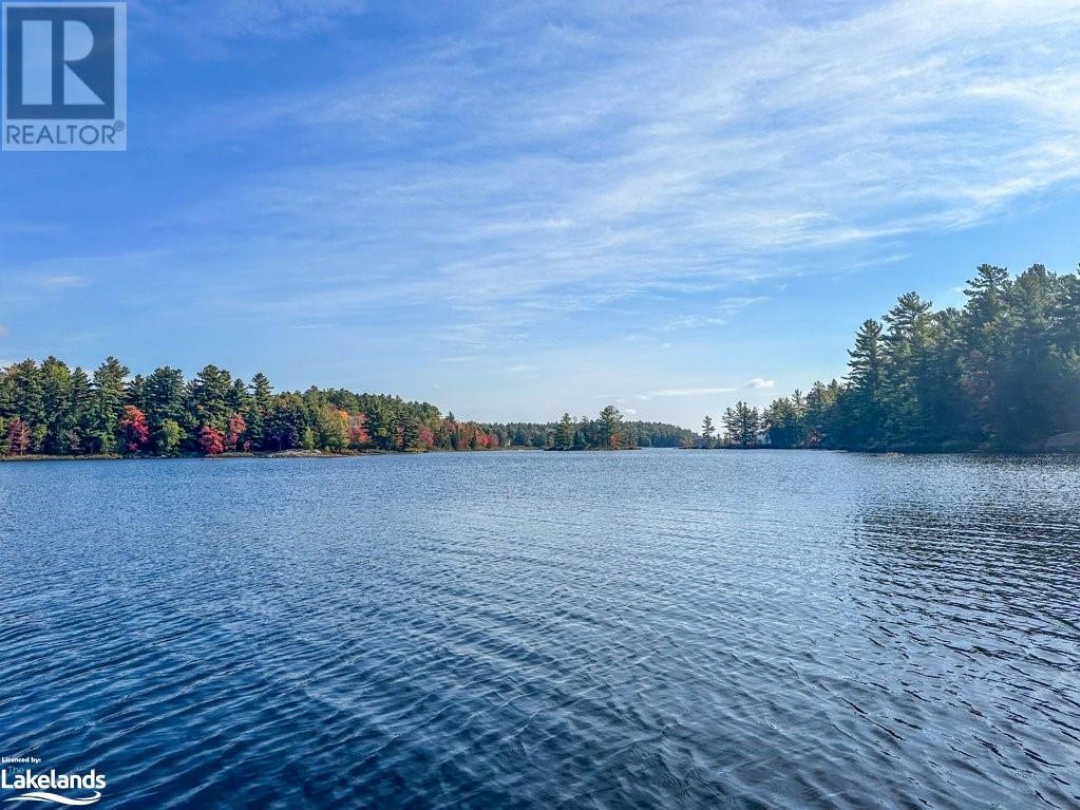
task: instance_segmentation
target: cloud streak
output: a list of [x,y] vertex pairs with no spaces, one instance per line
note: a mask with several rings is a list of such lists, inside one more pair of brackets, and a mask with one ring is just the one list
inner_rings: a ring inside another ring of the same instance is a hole
[[[556,296],[593,309],[627,297],[655,294],[658,283],[703,289],[834,269],[836,261],[887,261],[896,239],[914,230],[946,231],[982,223],[1019,199],[1080,182],[1080,61],[1067,33],[1080,27],[1080,8],[1075,3],[909,2],[873,5],[839,18],[789,18],[751,5],[723,12],[704,2],[658,16],[640,7],[620,24],[600,11],[574,13],[557,3],[497,13],[459,38],[439,40],[358,80],[312,94],[263,100],[237,111],[229,138],[252,138],[271,128],[286,137],[318,138],[327,151],[349,142],[346,160],[276,172],[220,203],[270,226],[285,223],[333,279],[308,276],[311,307],[348,308],[355,295],[369,301],[380,294],[368,277],[372,267],[394,268],[389,293],[416,302],[437,296],[463,308],[463,319],[485,320],[469,303],[479,299],[537,312]],[[733,313],[704,308],[669,320],[671,331],[720,325]]]
[[651,392],[645,396],[652,398],[674,398],[697,397],[722,395],[732,393],[737,389],[718,387],[703,387],[701,388],[665,389]]

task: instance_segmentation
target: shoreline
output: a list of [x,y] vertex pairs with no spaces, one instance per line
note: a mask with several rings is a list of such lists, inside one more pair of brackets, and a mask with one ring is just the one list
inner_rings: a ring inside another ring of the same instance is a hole
[[260,460],[309,459],[339,459],[378,456],[407,456],[457,454],[471,454],[476,452],[577,453],[617,453],[647,450],[666,450],[696,452],[753,452],[786,453],[792,452],[837,453],[866,456],[901,456],[906,457],[937,456],[988,457],[1000,456],[1011,457],[1080,457],[1080,449],[981,450],[854,450],[835,448],[781,448],[758,447],[691,448],[621,448],[617,450],[603,450],[583,449],[559,450],[551,448],[517,447],[493,449],[482,451],[425,450],[391,451],[373,449],[367,450],[334,452],[313,450],[297,450],[270,452],[240,452],[215,455],[187,454],[172,456],[153,455],[133,456],[110,454],[97,454],[81,456],[34,455],[15,456],[0,455],[0,464],[63,462],[123,462],[254,459]]
[[99,462],[108,461],[157,461],[234,459],[245,458],[270,460],[292,458],[344,458],[381,455],[416,455],[416,451],[393,453],[389,451],[374,450],[341,452],[311,451],[300,450],[265,453],[244,452],[230,453],[209,456],[198,454],[182,454],[173,456],[155,455],[143,455],[135,456],[112,454],[98,454],[78,456],[60,455],[30,455],[18,456],[0,455],[0,464],[7,463],[64,462],[91,461]]

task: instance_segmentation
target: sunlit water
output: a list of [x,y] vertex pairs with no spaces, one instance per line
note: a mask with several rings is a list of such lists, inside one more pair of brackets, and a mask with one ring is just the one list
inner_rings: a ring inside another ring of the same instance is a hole
[[913,458],[805,453],[650,451],[618,454],[503,453],[338,459],[0,465],[0,756],[37,755],[45,768],[106,774],[101,808],[425,807],[1072,808],[1080,806],[1080,461],[1063,459]]

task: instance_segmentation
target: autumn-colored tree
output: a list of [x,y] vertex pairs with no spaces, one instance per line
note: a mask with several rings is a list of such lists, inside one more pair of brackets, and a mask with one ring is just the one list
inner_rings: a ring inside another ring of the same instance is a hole
[[222,454],[224,451],[224,439],[222,434],[207,425],[203,425],[199,433],[198,444],[200,451],[205,455],[209,456]]
[[321,448],[334,452],[339,452],[347,447],[350,441],[349,426],[349,412],[336,408],[329,404],[322,406],[316,415],[317,437],[317,445]]
[[428,427],[425,426],[420,429],[417,439],[418,446],[423,449],[431,449],[434,445],[435,439],[434,432]]
[[25,455],[29,451],[31,440],[31,432],[29,427],[20,417],[16,416],[8,424],[7,434],[6,451],[8,455],[17,456]]
[[126,451],[132,454],[144,451],[149,443],[150,433],[145,414],[135,406],[129,405],[124,407],[123,414],[119,423],[119,432]]
[[239,414],[235,414],[229,417],[227,431],[225,438],[225,448],[231,452],[237,449],[241,439],[247,428],[245,421]]
[[487,433],[480,431],[476,431],[474,440],[473,449],[487,450],[499,447],[500,443],[500,439],[498,435],[494,433]]
[[371,437],[367,429],[367,416],[361,412],[357,414],[350,414],[348,418],[349,445],[357,449],[368,446],[371,442]]

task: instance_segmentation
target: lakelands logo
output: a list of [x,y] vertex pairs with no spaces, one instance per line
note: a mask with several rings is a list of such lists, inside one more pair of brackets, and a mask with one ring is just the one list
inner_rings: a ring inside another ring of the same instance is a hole
[[[92,805],[100,801],[107,783],[105,775],[92,770],[85,774],[71,773],[58,773],[54,768],[46,773],[35,772],[32,768],[23,767],[22,763],[37,764],[41,761],[35,758],[13,758],[5,757],[0,772],[0,789],[22,791],[19,795],[4,798],[3,802],[31,802],[52,804],[69,807],[83,807]],[[11,764],[20,765],[12,769]]]
[[126,32],[126,4],[119,2],[95,3],[56,3],[4,2],[3,7],[3,151],[124,151],[127,143]]

